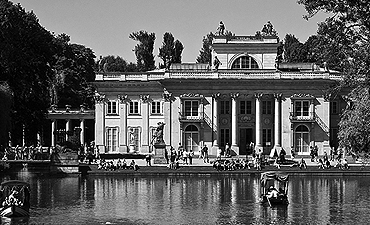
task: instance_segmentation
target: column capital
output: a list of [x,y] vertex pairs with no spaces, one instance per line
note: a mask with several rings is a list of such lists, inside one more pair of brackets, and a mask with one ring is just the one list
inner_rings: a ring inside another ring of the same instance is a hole
[[220,99],[221,99],[222,94],[219,92],[217,93],[212,94],[212,96],[216,101]]
[[236,100],[240,95],[240,93],[238,92],[234,93],[230,93],[230,97],[234,100]]
[[275,99],[280,101],[282,97],[282,93],[274,93],[273,95]]
[[144,96],[143,94],[139,96],[141,101],[144,103],[149,103],[151,101],[150,96],[149,94],[145,95]]
[[129,100],[128,96],[125,94],[120,95],[116,96],[118,97],[120,103],[123,104],[128,102]]
[[255,98],[259,100],[261,100],[261,98],[262,98],[264,94],[262,93],[254,93]]
[[168,92],[166,88],[163,88],[163,92],[162,96],[165,102],[171,102],[173,99],[172,93]]
[[106,101],[106,96],[103,94],[101,94],[96,91],[95,92],[94,99],[96,103],[102,103]]

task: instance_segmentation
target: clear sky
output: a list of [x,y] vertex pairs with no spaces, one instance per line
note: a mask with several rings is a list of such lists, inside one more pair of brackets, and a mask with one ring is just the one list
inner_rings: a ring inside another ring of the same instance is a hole
[[71,37],[71,42],[81,44],[92,49],[97,57],[111,55],[120,56],[129,62],[136,62],[133,50],[136,42],[128,38],[130,33],[141,30],[156,33],[156,40],[154,52],[157,63],[162,61],[158,58],[158,48],[162,45],[163,33],[168,32],[173,34],[175,38],[181,41],[184,46],[182,57],[182,62],[195,62],[202,45],[202,37],[211,31],[215,32],[220,21],[224,22],[226,29],[237,35],[254,35],[257,30],[261,30],[266,21],[271,21],[281,40],[287,33],[295,35],[301,42],[305,42],[308,37],[316,33],[317,29],[317,23],[324,20],[327,15],[321,14],[307,21],[302,16],[306,13],[303,6],[297,4],[295,0],[11,0],[15,3],[19,3],[28,11],[33,10],[39,19],[41,25],[48,30],[57,34],[66,33]]

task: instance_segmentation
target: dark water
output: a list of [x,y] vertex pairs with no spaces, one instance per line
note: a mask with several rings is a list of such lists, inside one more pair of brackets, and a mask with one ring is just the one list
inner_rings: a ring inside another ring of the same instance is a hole
[[285,208],[271,208],[261,206],[258,202],[260,193],[259,186],[259,181],[257,177],[182,177],[178,178],[170,177],[129,178],[117,176],[101,177],[70,177],[60,178],[40,177],[30,174],[22,173],[17,175],[7,176],[0,176],[0,181],[17,178],[30,182],[31,186],[31,216],[28,221],[9,221],[2,220],[2,224],[127,224],[370,224],[370,177],[291,177],[288,196],[291,203]]

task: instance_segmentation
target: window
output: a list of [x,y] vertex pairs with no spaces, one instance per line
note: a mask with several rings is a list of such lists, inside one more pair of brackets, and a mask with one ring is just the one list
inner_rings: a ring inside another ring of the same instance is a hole
[[252,114],[252,102],[250,101],[240,101],[240,114]]
[[162,114],[162,102],[158,101],[153,101],[151,104],[151,114]]
[[306,100],[301,100],[303,101],[296,101],[294,102],[295,106],[294,111],[295,109],[295,116],[309,116],[309,111],[310,101]]
[[338,107],[338,103],[337,101],[333,101],[331,102],[330,103],[330,113],[333,114],[338,114],[339,112]]
[[227,143],[231,144],[230,143],[230,130],[228,129],[221,129],[220,132],[220,142],[221,146],[226,146]]
[[188,151],[193,150],[191,151],[195,152],[199,151],[199,133],[198,128],[194,125],[190,125],[186,127],[185,132],[185,149]]
[[272,130],[270,129],[264,129],[262,130],[263,132],[262,131],[263,138],[262,136],[263,140],[262,140],[263,142],[263,147],[268,147],[272,145]]
[[117,151],[118,143],[118,128],[116,127],[108,127],[106,131],[106,135],[107,151],[110,152],[115,152]]
[[221,114],[230,114],[230,101],[222,101],[220,102]]
[[262,114],[272,114],[272,101],[262,101]]
[[295,146],[296,152],[302,153],[305,154],[309,154],[309,149],[310,137],[309,130],[306,126],[302,125],[300,125],[296,128],[295,133]]
[[184,101],[185,116],[198,116],[199,101],[197,100],[188,100]]
[[137,101],[133,101],[129,103],[129,114],[139,114],[139,102]]
[[139,150],[140,138],[140,127],[131,127],[129,131],[129,137],[128,137],[130,148],[132,148],[132,147],[137,151]]
[[108,101],[107,104],[107,114],[118,114],[117,111],[117,107],[118,105],[116,101]]
[[232,65],[232,69],[257,69],[259,68],[257,63],[252,57],[248,56],[241,56],[234,61]]

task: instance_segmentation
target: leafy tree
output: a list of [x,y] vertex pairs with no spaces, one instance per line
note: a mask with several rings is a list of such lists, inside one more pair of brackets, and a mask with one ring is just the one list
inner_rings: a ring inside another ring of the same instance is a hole
[[340,121],[339,134],[338,133],[340,146],[351,148],[354,152],[363,151],[369,152],[368,143],[361,137],[368,137],[370,128],[367,124],[368,118],[370,114],[369,107],[370,66],[370,13],[368,1],[355,0],[353,1],[331,0],[299,0],[298,3],[303,5],[308,13],[305,17],[307,20],[320,11],[323,11],[331,14],[331,16],[319,24],[318,35],[322,36],[329,41],[329,46],[334,48],[340,60],[339,66],[343,72],[343,81],[337,89],[346,88],[352,88],[350,95],[353,102],[353,107],[346,109]]
[[199,63],[206,63],[210,65],[211,65],[212,60],[211,56],[212,48],[212,43],[214,36],[215,35],[211,32],[205,36],[203,36],[203,40],[202,47],[199,52],[199,54],[196,60]]
[[172,63],[181,63],[181,55],[184,48],[181,42],[177,40],[175,41],[173,36],[170,32],[166,32],[163,37],[163,40],[162,45],[159,49],[159,57],[163,60],[164,66],[164,67],[168,69]]
[[11,127],[11,117],[10,113],[12,105],[12,100],[13,94],[9,86],[6,82],[2,82],[1,84],[0,82],[0,128],[1,126],[0,133],[0,145],[5,146],[6,146],[8,139],[8,132],[10,131]]
[[103,67],[106,63],[107,67],[106,65],[107,72],[134,72],[138,69],[136,69],[136,64],[130,63],[132,62],[129,63],[121,57],[119,56],[115,56],[117,57],[110,55],[104,57],[99,61],[100,67]]
[[12,138],[20,140],[22,135],[15,135],[22,132],[22,127],[25,126],[26,136],[36,135],[38,129],[39,130],[43,120],[46,116],[49,100],[48,82],[53,75],[50,66],[53,60],[53,35],[40,25],[36,15],[32,12],[27,12],[22,8],[20,4],[16,5],[7,0],[0,0],[0,81],[6,81],[13,95],[12,114],[13,134]]
[[150,34],[146,31],[141,30],[141,31],[130,33],[129,38],[135,41],[136,41],[140,42],[135,46],[134,50],[136,57],[137,63],[137,67],[139,71],[147,71],[155,69],[155,62],[153,53],[154,47],[155,38],[155,33],[150,33]]
[[302,43],[293,35],[289,34],[288,33],[285,37],[284,42],[284,58],[286,62],[305,62],[307,53],[306,49]]
[[73,107],[78,107],[83,104],[85,104],[89,107],[93,107],[93,100],[92,98],[94,89],[90,83],[90,82],[94,81],[95,77],[94,68],[95,62],[94,60],[95,56],[92,50],[82,45],[69,43],[70,39],[68,35],[62,34],[55,37],[54,43],[57,50],[55,51],[53,68],[54,74],[53,78],[49,81],[52,93],[51,95],[54,99],[51,99],[52,103],[61,106],[70,105]]

